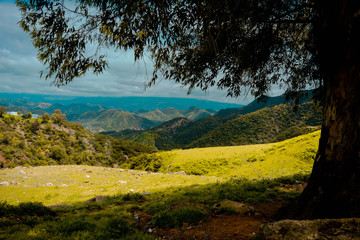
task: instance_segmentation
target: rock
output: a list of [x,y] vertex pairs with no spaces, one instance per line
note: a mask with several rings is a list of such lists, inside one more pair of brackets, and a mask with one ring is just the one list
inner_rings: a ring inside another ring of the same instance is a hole
[[61,187],[67,187],[67,185],[66,184],[62,184],[62,185],[59,186]]
[[149,195],[151,193],[149,192],[145,192],[147,191],[143,192],[142,191],[141,195]]
[[2,182],[1,181],[0,186],[9,186],[9,182],[4,181],[6,182]]
[[335,239],[347,240],[360,239],[360,218],[349,218],[347,219],[328,219],[306,220],[298,221],[300,220],[284,220],[276,222],[261,225],[260,227],[259,238],[263,240],[278,240],[282,239],[291,240],[299,240],[326,239],[330,240]]
[[41,186],[52,186],[54,185],[50,182],[48,183],[47,183]]
[[18,184],[17,181],[13,180],[12,181],[11,179],[10,184],[17,185]]
[[22,170],[21,170],[17,173],[20,174],[24,174],[26,173]]
[[224,200],[219,203],[215,204],[213,207],[213,211],[216,212],[220,212],[222,208],[225,209],[229,209],[233,211],[238,214],[243,215],[249,214],[254,212],[254,208],[245,204],[240,203],[235,201],[228,200]]
[[91,178],[89,177],[91,176],[87,175],[84,177]]
[[187,175],[185,171],[181,171],[179,172],[168,173],[171,175]]
[[97,196],[95,196],[95,197],[88,200],[85,202],[102,202],[106,200],[107,196],[99,195]]
[[121,181],[120,179],[119,183],[126,184],[127,184],[127,181]]

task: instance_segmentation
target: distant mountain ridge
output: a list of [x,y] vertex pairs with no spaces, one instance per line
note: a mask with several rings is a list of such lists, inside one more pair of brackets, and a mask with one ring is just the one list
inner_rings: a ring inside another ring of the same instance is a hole
[[80,97],[72,96],[50,95],[31,94],[9,93],[0,93],[0,98],[3,98],[15,100],[20,99],[26,101],[35,102],[39,103],[40,102],[55,104],[56,103],[64,105],[70,105],[71,103],[84,104],[91,104],[100,105],[108,109],[116,109],[120,108],[126,111],[132,112],[140,109],[144,109],[148,111],[152,111],[156,109],[165,109],[171,107],[176,109],[183,110],[193,106],[202,109],[211,109],[218,110],[228,108],[237,108],[243,106],[243,105],[231,103],[227,103],[189,98],[180,98],[158,97]]
[[46,112],[52,114],[55,109],[59,109],[66,115],[68,120],[81,123],[86,128],[94,132],[111,131],[119,131],[127,129],[138,130],[144,130],[175,118],[184,117],[192,120],[196,120],[213,115],[215,111],[213,110],[204,110],[193,106],[183,110],[172,107],[166,108],[162,110],[157,109],[152,111],[141,110],[131,113],[122,109],[108,109],[98,104],[93,104],[89,103],[85,104],[73,103],[66,105],[55,103],[54,104],[42,102],[37,103],[19,99],[15,100],[2,98],[0,100],[0,105],[5,106],[8,111],[21,111],[23,114],[29,112],[42,115]]
[[[284,95],[271,98],[266,102],[256,100],[246,106],[239,108],[222,110],[214,115],[194,121],[184,121],[180,118],[174,119],[169,122],[170,128],[163,127],[159,129],[160,126],[165,126],[169,123],[164,123],[157,127],[142,131],[132,131],[114,132],[102,133],[129,140],[133,140],[150,145],[160,150],[168,150],[176,148],[204,147],[270,142],[279,141],[315,130],[308,126],[316,126],[321,124],[321,114],[315,111],[314,105],[311,103],[310,94],[304,98],[302,99],[298,111],[294,111],[293,105],[283,104],[287,101]],[[181,121],[177,124],[174,128],[174,121]]]

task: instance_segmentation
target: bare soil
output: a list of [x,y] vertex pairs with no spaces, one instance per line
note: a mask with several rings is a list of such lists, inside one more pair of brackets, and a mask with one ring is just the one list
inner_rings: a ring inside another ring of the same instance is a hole
[[180,227],[169,229],[157,229],[151,228],[149,222],[151,218],[150,216],[143,212],[135,212],[139,217],[138,227],[144,231],[149,231],[150,227],[151,234],[155,235],[157,239],[171,239],[175,240],[190,239],[233,240],[248,240],[254,238],[258,233],[260,225],[270,221],[270,216],[283,205],[279,202],[267,202],[269,203],[264,203],[253,205],[255,209],[255,213],[247,216],[243,216],[236,214],[213,214],[205,221],[201,221],[196,224],[189,224],[185,223]]

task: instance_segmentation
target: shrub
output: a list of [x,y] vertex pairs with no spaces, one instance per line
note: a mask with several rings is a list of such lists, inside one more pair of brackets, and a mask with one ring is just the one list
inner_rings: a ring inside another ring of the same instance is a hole
[[43,203],[39,202],[22,202],[24,203],[20,203],[17,208],[17,214],[21,216],[27,215],[28,216],[44,216],[55,215],[55,212],[53,211],[49,208],[43,205]]
[[126,235],[132,230],[131,226],[125,219],[121,218],[112,218],[114,219],[110,219],[108,223],[106,225],[104,230],[107,235],[112,238],[116,238],[117,239]]
[[187,223],[191,224],[196,223],[202,220],[206,219],[207,215],[204,211],[196,208],[190,207],[184,207],[186,208],[181,208],[170,211],[166,210],[159,213],[154,216],[153,221],[155,225],[155,226],[160,227],[167,228],[171,228],[183,225],[183,223]]
[[124,195],[122,199],[125,201],[137,202],[141,201],[145,199],[144,196],[139,193],[128,193]]
[[62,235],[69,236],[76,232],[87,231],[91,231],[95,229],[97,225],[90,223],[84,219],[82,219],[78,217],[67,217],[60,222],[56,229],[58,233],[61,233]]

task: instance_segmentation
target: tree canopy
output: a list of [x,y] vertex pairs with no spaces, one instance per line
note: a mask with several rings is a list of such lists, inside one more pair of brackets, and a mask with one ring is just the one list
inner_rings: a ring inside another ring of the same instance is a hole
[[61,0],[53,1],[16,1],[23,14],[20,26],[30,34],[38,51],[38,57],[47,67],[43,73],[48,77],[53,77],[54,84],[58,86],[69,83],[75,78],[83,75],[87,72],[102,73],[107,66],[107,59],[102,49],[112,47],[119,50],[133,49],[135,61],[142,58],[148,52],[154,64],[153,76],[147,85],[151,85],[159,78],[173,80],[191,89],[198,87],[205,91],[210,85],[227,90],[228,96],[238,96],[245,90],[250,90],[255,97],[266,95],[272,84],[278,83],[289,91],[296,91],[310,86],[315,87],[319,86],[318,66],[314,58],[314,38],[312,33],[317,16],[313,0],[257,0],[195,1],[189,0],[99,1],[78,1],[74,3],[67,3]]

